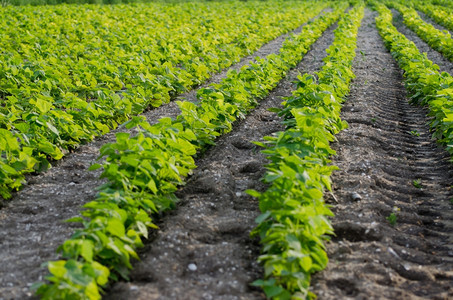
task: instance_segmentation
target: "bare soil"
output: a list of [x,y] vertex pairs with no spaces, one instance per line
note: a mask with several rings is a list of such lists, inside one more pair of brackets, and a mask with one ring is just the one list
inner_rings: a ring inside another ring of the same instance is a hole
[[[448,154],[431,139],[425,109],[409,105],[400,70],[380,39],[374,23],[375,13],[367,12],[358,35],[357,57],[353,71],[357,76],[349,97],[342,110],[342,117],[351,127],[338,135],[338,141],[334,145],[337,152],[333,162],[342,169],[333,174],[335,200],[330,199],[335,216],[333,223],[336,235],[327,246],[330,261],[328,267],[313,278],[314,291],[322,299],[453,299],[453,211],[449,201],[451,197],[452,169]],[[393,226],[387,219],[393,212],[396,216],[396,222]],[[420,180],[421,188],[414,186],[413,180]],[[360,56],[360,50],[366,55]]]
[[[354,69],[356,75],[349,98],[344,106],[342,115],[351,127],[340,133],[334,145],[337,152],[333,163],[341,168],[333,174],[334,192],[327,199],[336,215],[332,220],[337,235],[326,245],[330,260],[327,269],[313,277],[313,291],[322,299],[453,299],[453,213],[450,201],[453,170],[449,155],[431,139],[426,109],[409,105],[400,70],[384,46],[374,24],[375,13],[367,10],[358,35],[358,46]],[[262,276],[262,269],[256,262],[260,249],[259,241],[250,238],[249,234],[259,213],[257,201],[244,193],[246,189],[266,189],[260,179],[264,172],[265,158],[252,142],[283,129],[278,117],[266,109],[277,106],[295,88],[293,82],[300,72],[313,72],[320,68],[326,49],[333,40],[333,26],[314,45],[304,59],[246,119],[237,123],[233,131],[222,138],[197,161],[198,167],[178,194],[180,201],[177,208],[158,219],[159,228],[140,252],[141,261],[135,263],[130,282],[117,282],[108,288],[105,298],[112,299],[265,299],[262,292],[249,284]],[[42,262],[58,259],[55,249],[73,232],[76,225],[64,223],[65,219],[77,215],[81,205],[93,199],[100,184],[99,172],[88,172],[87,168],[94,162],[103,144],[115,141],[113,132],[75,150],[47,172],[29,177],[29,183],[0,209],[0,300],[32,298],[29,286],[47,274]],[[452,73],[452,64],[420,40],[397,19],[397,27],[445,71]],[[237,69],[259,56],[277,52],[286,36],[282,36],[231,68]],[[152,123],[164,116],[175,116],[180,112],[174,102],[143,114]],[[207,83],[220,81],[226,74],[226,69]],[[387,219],[393,212],[397,221],[392,225]],[[181,96],[193,101],[195,91]]]

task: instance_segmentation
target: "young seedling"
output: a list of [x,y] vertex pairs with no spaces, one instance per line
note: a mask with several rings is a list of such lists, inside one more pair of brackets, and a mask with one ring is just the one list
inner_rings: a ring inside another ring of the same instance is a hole
[[420,136],[420,134],[417,130],[413,130],[409,132],[411,135],[418,137]]
[[414,187],[421,189],[422,187],[421,179],[419,178],[414,180],[413,179],[413,183],[412,181]]
[[362,61],[365,61],[366,59],[366,55],[364,51],[360,51],[361,57],[362,57]]
[[387,217],[386,218],[392,226],[395,226],[397,221],[397,217],[395,213],[393,212]]

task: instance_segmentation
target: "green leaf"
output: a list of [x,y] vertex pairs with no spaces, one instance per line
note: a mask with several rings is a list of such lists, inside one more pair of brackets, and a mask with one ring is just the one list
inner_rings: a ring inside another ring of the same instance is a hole
[[109,219],[107,225],[106,230],[113,235],[121,238],[121,237],[125,236],[125,228],[123,223],[118,219]]
[[98,288],[95,282],[92,281],[86,286],[85,291],[85,295],[91,300],[97,300],[101,299],[101,297],[99,293]]
[[81,217],[75,217],[68,219],[64,222],[71,223],[83,223],[84,221],[85,220]]
[[95,262],[92,263],[93,268],[95,269],[96,275],[96,280],[98,284],[102,286],[106,284],[108,281],[109,275],[110,273],[108,268],[95,261]]
[[35,104],[40,113],[44,114],[48,112],[52,107],[52,103],[43,99],[39,98],[34,101],[30,101],[30,103]]
[[269,218],[270,215],[271,217],[272,212],[270,211],[266,211],[266,212],[262,214],[255,219],[255,223],[259,224],[263,222]]
[[265,293],[268,298],[272,298],[277,296],[281,294],[285,291],[282,287],[275,285],[273,286],[264,286],[263,289]]
[[50,123],[51,122],[46,122],[46,125],[49,130],[54,133],[58,136],[60,134],[57,128]]
[[89,171],[93,171],[98,169],[102,167],[102,165],[97,163],[93,164],[88,168]]
[[48,141],[44,140],[41,140],[38,144],[37,146],[39,150],[47,154],[53,158],[57,160],[61,159],[63,156],[63,154],[59,148],[52,144]]
[[62,260],[58,261],[48,262],[48,269],[50,273],[58,278],[63,278],[67,272],[67,270],[65,267],[66,261]]
[[261,193],[257,192],[259,191],[249,189],[244,192],[251,196],[257,198],[259,198],[261,195]]
[[92,262],[93,260],[93,255],[94,245],[92,241],[88,240],[83,240],[83,241],[81,249],[81,256],[88,262]]

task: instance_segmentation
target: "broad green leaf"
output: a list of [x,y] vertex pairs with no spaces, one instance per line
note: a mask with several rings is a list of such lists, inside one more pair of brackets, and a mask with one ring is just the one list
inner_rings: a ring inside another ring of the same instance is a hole
[[109,219],[107,225],[106,230],[113,235],[121,238],[121,237],[125,236],[125,229],[123,223],[118,219]]
[[67,272],[67,270],[65,267],[66,261],[60,260],[61,261],[57,261],[49,262],[48,265],[49,272],[58,278],[63,278]]
[[94,246],[92,241],[88,240],[83,240],[82,246],[81,249],[81,256],[88,262],[92,262],[93,258],[93,254]]

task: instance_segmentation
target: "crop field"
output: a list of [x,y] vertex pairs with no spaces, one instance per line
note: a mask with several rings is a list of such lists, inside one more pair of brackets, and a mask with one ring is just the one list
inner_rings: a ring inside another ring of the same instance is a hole
[[102,4],[65,3],[43,0],[1,1],[0,25],[0,300],[13,299],[384,299],[453,299],[453,3],[447,0],[255,1],[161,1]]

